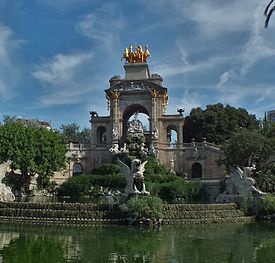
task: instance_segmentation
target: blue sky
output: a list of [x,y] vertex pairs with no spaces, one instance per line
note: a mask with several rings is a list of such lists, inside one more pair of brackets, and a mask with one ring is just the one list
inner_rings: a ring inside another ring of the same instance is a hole
[[124,48],[133,43],[148,44],[152,56],[148,62],[151,73],[159,73],[164,79],[164,85],[168,88],[169,94],[168,113],[176,113],[176,108],[185,108],[187,115],[192,107],[203,107],[219,102],[237,107],[243,107],[261,119],[265,110],[275,109],[275,16],[271,17],[269,29],[264,29],[263,11],[269,0],[209,0],[160,0],[156,1],[142,0],[131,1],[67,0],[0,0],[0,115],[13,115],[51,121],[56,128],[62,124],[76,122],[82,126],[89,126],[89,110],[95,110],[104,115],[108,114],[104,91],[108,86],[108,80],[114,75],[124,76],[123,64],[121,58]]

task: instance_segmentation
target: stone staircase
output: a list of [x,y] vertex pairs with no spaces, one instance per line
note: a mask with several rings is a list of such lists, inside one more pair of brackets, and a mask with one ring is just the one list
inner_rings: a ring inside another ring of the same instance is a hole
[[[43,204],[39,203],[30,203],[15,202],[11,203],[0,203],[0,222],[26,222],[34,224],[66,224],[88,225],[97,223],[118,224],[129,224],[127,213],[120,211],[117,204],[112,207],[104,205],[99,206],[91,203],[47,203]],[[254,221],[254,218],[245,216],[241,210],[237,209],[235,204],[231,203],[232,204],[168,204],[163,206],[164,219],[154,223],[159,224],[189,224],[218,223],[249,222]],[[154,222],[149,220],[149,223]]]
[[246,216],[239,208],[238,210],[235,203],[231,203],[229,204],[169,204],[164,206],[164,215],[163,224],[187,224],[194,223],[192,224],[213,223],[223,223],[246,222],[253,222],[255,217],[250,217]]
[[99,206],[95,204],[89,203],[34,203],[14,202],[12,203],[0,203],[0,222],[27,222],[35,224],[72,224],[85,225],[97,223],[105,223],[124,224],[126,220],[126,216],[122,212],[118,210],[117,206],[112,207],[112,208],[107,205],[103,205]]

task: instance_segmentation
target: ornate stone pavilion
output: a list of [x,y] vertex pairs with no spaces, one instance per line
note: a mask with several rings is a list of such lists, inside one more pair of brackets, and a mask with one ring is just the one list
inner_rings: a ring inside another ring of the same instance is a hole
[[[178,110],[176,114],[170,115],[166,114],[166,110],[168,101],[168,92],[167,88],[163,86],[163,78],[157,74],[151,74],[147,63],[147,59],[150,55],[148,47],[146,47],[144,53],[139,45],[134,53],[132,45],[128,51],[127,47],[123,55],[126,61],[124,65],[125,73],[124,79],[117,75],[113,76],[109,81],[110,85],[105,91],[107,101],[110,114],[107,116],[100,116],[95,112],[91,110],[91,145],[70,145],[70,164],[68,177],[81,173],[89,173],[99,164],[105,162],[110,162],[112,158],[112,154],[109,150],[115,145],[123,146],[130,117],[137,112],[148,115],[149,125],[149,130],[145,133],[146,139],[146,143],[145,147],[154,149],[160,162],[169,168],[173,169],[177,174],[190,178],[200,178],[205,181],[210,180],[219,180],[225,176],[225,170],[217,165],[217,161],[222,154],[221,150],[217,146],[205,141],[198,143],[194,141],[190,143],[184,143],[184,121],[183,110]],[[176,135],[175,143],[171,142],[171,131]]]

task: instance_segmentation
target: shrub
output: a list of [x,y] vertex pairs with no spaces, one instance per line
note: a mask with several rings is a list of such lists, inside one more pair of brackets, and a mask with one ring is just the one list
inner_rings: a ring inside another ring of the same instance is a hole
[[273,194],[268,194],[262,198],[259,202],[259,209],[260,215],[270,215],[275,214],[275,195]]
[[199,182],[192,182],[186,181],[182,178],[181,177],[177,177],[174,181],[160,182],[162,183],[156,182],[150,183],[148,184],[148,188],[151,194],[157,196],[158,196],[164,200],[170,202],[176,199],[177,198],[183,198],[187,201],[191,201],[191,202],[199,199],[200,197],[201,192],[202,188],[202,184]]
[[146,218],[151,219],[159,219],[163,218],[163,211],[162,213],[163,202],[160,198],[156,197],[148,196],[137,196],[139,197],[134,197],[128,200],[125,204],[120,206],[122,210],[127,212],[130,216],[136,219]]
[[62,184],[58,190],[58,194],[61,195],[77,196],[90,194],[93,188],[97,188],[99,192],[101,187],[110,189],[115,190],[121,190],[126,186],[126,182],[125,177],[119,174],[113,174],[111,175],[104,175],[106,176],[98,175],[81,175],[69,178],[67,181]]
[[153,176],[159,175],[157,176],[169,174],[169,171],[162,165],[157,162],[156,158],[155,158],[151,156],[147,156],[146,158],[147,162],[146,167],[144,174],[145,178],[151,179]]
[[102,175],[106,175],[119,174],[120,170],[120,169],[119,165],[110,163],[102,163],[104,164],[100,164],[97,168],[93,170],[93,174]]

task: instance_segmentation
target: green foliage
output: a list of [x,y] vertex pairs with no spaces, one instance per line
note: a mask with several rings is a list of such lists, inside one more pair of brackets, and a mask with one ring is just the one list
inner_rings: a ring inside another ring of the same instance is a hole
[[67,151],[62,136],[56,132],[50,131],[44,128],[30,127],[26,127],[21,124],[13,122],[0,126],[0,162],[11,160],[12,162],[12,169],[20,169],[25,183],[28,183],[31,175],[38,174],[43,177],[48,177],[52,176],[54,172],[66,167],[66,159],[65,155]]
[[275,191],[275,164],[269,164],[271,165],[266,165],[260,170],[256,172],[255,177],[257,184],[257,185],[262,191],[267,192],[274,193]]
[[145,160],[147,160],[146,168],[144,174],[146,180],[153,181],[159,181],[163,180],[163,175],[165,175],[169,174],[169,172],[165,167],[164,165],[159,164],[155,157],[150,156],[146,156]]
[[259,201],[260,215],[270,215],[275,214],[275,195],[273,194],[269,194],[265,196]]
[[120,169],[119,165],[111,163],[102,163],[104,164],[100,164],[95,170],[94,168],[93,174],[104,175],[106,175],[119,174],[120,170]]
[[134,158],[139,158],[139,159],[143,157],[142,148],[143,147],[145,142],[145,138],[144,134],[140,132],[135,132],[137,133],[128,133],[126,137],[125,142],[127,144],[127,148],[129,151],[129,155],[133,157]]
[[248,161],[251,156],[256,157],[258,162],[262,162],[266,160],[272,152],[272,148],[269,140],[265,137],[257,130],[251,131],[243,129],[235,133],[229,140],[224,143],[223,148],[225,157],[224,162],[228,165],[237,166],[243,167],[248,165]]
[[224,106],[220,103],[212,105],[208,105],[205,110],[198,108],[192,109],[189,116],[186,117],[185,122],[185,142],[190,142],[193,137],[198,141],[202,141],[204,137],[209,141],[218,144],[220,144],[231,137],[232,133],[236,132],[238,130],[243,128],[254,129],[258,127],[258,123],[255,116],[248,113],[245,109],[241,108],[237,109],[228,105]]
[[60,128],[61,133],[64,137],[66,143],[71,143],[69,142],[76,143],[82,143],[86,144],[90,143],[90,137],[91,139],[90,130],[91,129],[85,128],[81,131],[79,125],[75,123],[71,123],[73,124],[68,124],[66,125],[62,124]]
[[52,192],[55,190],[57,184],[53,181],[52,180],[51,182],[49,177],[41,176],[39,175],[37,179],[37,186],[39,190],[40,190],[44,189],[51,193]]
[[159,219],[163,218],[163,211],[162,213],[163,202],[160,198],[156,197],[148,196],[141,196],[137,197],[134,197],[130,199],[123,205],[121,207],[122,210],[128,212],[129,216],[130,216],[136,219],[148,218],[151,219]]
[[41,233],[33,238],[29,238],[29,235],[24,235],[26,234],[21,235],[17,238],[11,241],[9,245],[3,247],[2,255],[6,263],[34,263],[38,262],[41,263],[56,262],[63,263],[67,262],[65,246],[63,244],[57,237],[53,238],[49,238]]
[[146,168],[144,174],[147,187],[151,194],[151,195],[158,196],[164,200],[169,202],[173,201],[177,198],[184,198],[187,202],[187,200],[192,201],[197,200],[200,196],[202,188],[202,184],[199,182],[192,182],[187,181],[183,178],[172,173],[164,166],[158,163],[154,157],[149,156],[145,158],[148,162],[147,161]]
[[120,190],[124,189],[126,185],[126,181],[124,177],[122,175],[118,174],[112,174],[110,175],[81,175],[69,178],[67,181],[62,184],[58,190],[58,194],[61,195],[78,196],[83,195],[87,195],[91,194],[95,192],[95,190],[99,191],[101,187],[110,189],[115,190]]
[[176,198],[182,198],[187,202],[193,202],[199,199],[201,195],[202,188],[202,184],[199,182],[186,181],[182,178],[179,177],[167,182],[156,183],[158,182],[148,184],[148,188],[151,194],[154,195],[158,196],[164,200],[168,202],[174,202]]

